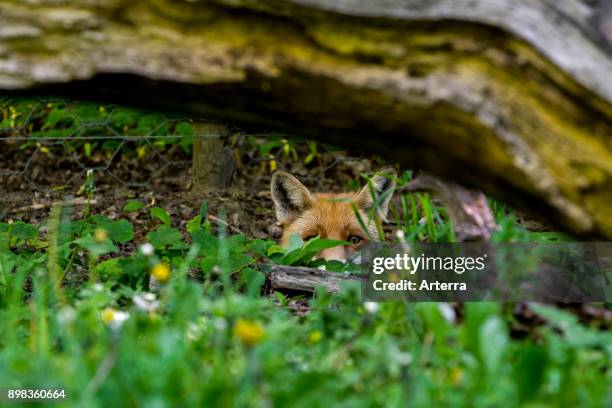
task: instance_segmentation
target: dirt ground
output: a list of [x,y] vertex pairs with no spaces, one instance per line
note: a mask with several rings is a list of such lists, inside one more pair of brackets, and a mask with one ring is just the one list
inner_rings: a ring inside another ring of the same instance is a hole
[[[202,203],[208,202],[209,214],[227,220],[232,231],[259,238],[276,238],[280,232],[276,222],[269,190],[272,167],[269,160],[259,160],[237,148],[233,149],[236,160],[236,170],[231,188],[225,191],[195,192],[191,182],[191,158],[179,149],[171,148],[163,152],[151,149],[141,157],[121,151],[92,154],[89,158],[62,145],[24,147],[12,142],[3,142],[0,146],[0,221],[18,220],[30,223],[44,222],[54,202],[72,203],[74,217],[80,216],[85,208],[87,193],[85,188],[87,168],[93,168],[94,189],[91,211],[113,218],[124,217],[123,208],[129,200],[139,200],[149,207],[162,206],[173,218],[174,226],[181,228],[199,212]],[[305,185],[315,191],[342,191],[359,179],[361,174],[372,169],[372,163],[366,159],[349,157],[343,151],[332,154],[324,153],[319,160],[307,169],[302,160],[275,160],[275,167],[297,174]],[[149,222],[144,211],[127,215],[135,225],[137,233],[147,233],[143,227]]]

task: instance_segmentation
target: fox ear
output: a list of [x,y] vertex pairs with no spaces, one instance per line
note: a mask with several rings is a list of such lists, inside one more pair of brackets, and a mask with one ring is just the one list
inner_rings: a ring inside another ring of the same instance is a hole
[[371,178],[368,182],[359,192],[356,197],[356,204],[361,210],[367,213],[373,208],[377,208],[379,217],[385,221],[388,211],[388,206],[396,186],[397,171],[392,167],[384,167]]
[[312,203],[312,196],[308,189],[296,178],[290,174],[280,171],[273,174],[271,181],[271,194],[275,205],[277,218],[282,223],[289,222],[311,207]]

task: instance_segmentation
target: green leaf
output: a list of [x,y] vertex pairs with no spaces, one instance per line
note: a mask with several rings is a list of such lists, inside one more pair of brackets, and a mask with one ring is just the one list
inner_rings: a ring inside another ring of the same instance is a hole
[[[310,240],[305,244],[298,234],[293,234],[289,239],[288,245],[284,248],[285,256],[282,258],[281,263],[287,265],[293,265],[299,262],[307,262],[322,250],[334,247],[348,244],[346,241],[322,239],[320,237],[316,237]],[[279,251],[277,247],[273,246],[268,249],[268,257]]]
[[271,245],[267,250],[266,255],[269,257],[275,254],[281,254],[285,253],[285,248],[280,245],[273,244],[275,245]]
[[492,374],[496,372],[502,361],[509,340],[506,327],[500,318],[494,316],[487,319],[480,328],[480,354],[489,372]]
[[10,242],[8,231],[1,231],[0,229],[0,253],[4,253],[9,252],[9,240]]
[[203,255],[216,255],[219,246],[218,243],[219,239],[210,232],[200,229],[192,235],[193,243],[198,245],[200,249],[200,253]]
[[468,349],[474,353],[474,355],[480,355],[481,329],[482,326],[489,318],[500,315],[500,308],[499,304],[491,302],[470,302],[465,305],[466,320],[464,329],[465,335],[465,342]]
[[306,255],[311,254],[313,255],[325,249],[333,248],[334,247],[341,246],[349,244],[348,242],[342,240],[338,240],[322,239],[317,237],[310,240],[304,245],[303,250]]
[[547,320],[550,325],[563,334],[566,344],[576,348],[589,347],[599,347],[604,348],[612,343],[612,333],[609,331],[601,331],[586,327],[580,324],[576,316],[565,311],[550,306],[535,304],[531,304],[530,308],[539,315]]
[[183,237],[181,233],[177,230],[166,225],[161,225],[156,231],[148,232],[147,237],[148,241],[153,245],[155,249],[165,250],[168,249],[178,250],[179,249],[185,249],[189,247],[186,243],[183,242]]
[[140,210],[144,205],[143,203],[137,200],[131,200],[123,207],[123,211],[127,213],[134,212]]
[[274,243],[274,241],[268,240],[255,239],[251,241],[248,245],[248,249],[261,257],[265,257],[269,256],[270,251],[275,251],[271,248],[274,247],[280,248],[282,253],[282,248]]
[[98,215],[94,215],[92,219],[97,228],[103,228],[108,234],[110,239],[118,243],[123,243],[131,241],[134,237],[134,229],[131,223],[125,219],[119,220],[112,220],[106,217]]
[[518,393],[520,401],[524,402],[533,399],[537,394],[544,380],[546,367],[547,367],[548,357],[545,349],[539,346],[531,345],[527,345],[518,352],[519,360],[515,366],[514,375],[515,382],[518,386]]
[[100,242],[96,241],[91,235],[86,237],[80,238],[74,241],[74,243],[83,248],[87,250],[95,257],[105,254],[110,253],[114,253],[118,252],[118,248],[112,243],[110,239]]
[[575,242],[576,240],[575,238],[569,235],[558,232],[529,232],[528,237],[530,242],[540,242],[544,243],[549,242]]
[[119,243],[123,243],[131,241],[134,237],[134,230],[132,225],[126,220],[120,220],[106,225],[107,232],[109,233],[109,237],[114,241]]
[[304,246],[304,242],[300,236],[296,233],[292,234],[289,238],[288,243],[285,248],[287,252],[291,252]]
[[226,259],[223,266],[228,268],[230,273],[238,272],[253,262],[253,258],[245,254],[231,254],[233,255]]
[[122,270],[119,264],[119,258],[114,258],[102,262],[97,265],[95,269],[97,274],[101,276],[110,276],[114,275],[117,276],[121,274]]
[[298,248],[286,254],[282,259],[281,263],[287,265],[293,265],[299,261],[303,256],[304,254],[301,248]]
[[9,235],[23,240],[27,240],[32,239],[38,236],[38,232],[37,228],[33,226],[20,221],[18,221],[9,225]]
[[186,122],[182,122],[177,125],[176,126],[175,130],[177,135],[186,136],[193,136],[193,126],[190,124]]
[[245,268],[242,272],[241,276],[241,280],[245,286],[247,290],[247,294],[251,297],[257,297],[261,294],[261,289],[266,280],[265,275],[261,272],[257,270],[250,268]]
[[158,219],[163,222],[166,226],[170,226],[171,224],[171,219],[167,211],[162,208],[158,207],[152,207],[150,211],[152,217]]
[[201,216],[197,215],[189,221],[188,222],[186,226],[186,230],[192,235],[201,228],[202,223],[201,220]]

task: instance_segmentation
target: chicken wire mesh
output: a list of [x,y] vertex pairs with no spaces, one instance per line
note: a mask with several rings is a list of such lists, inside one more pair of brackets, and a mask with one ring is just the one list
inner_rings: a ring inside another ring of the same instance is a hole
[[1,106],[0,138],[3,158],[0,170],[0,184],[5,191],[26,190],[49,192],[73,189],[85,182],[87,175],[93,172],[100,181],[131,187],[140,187],[150,185],[171,170],[188,169],[190,163],[189,150],[193,137],[219,137],[215,135],[194,135],[190,122],[183,118],[173,118],[163,114],[141,112],[136,110],[105,106],[89,103],[74,103],[59,99],[13,100],[4,99]]
[[[100,191],[165,190],[189,190],[191,184],[192,147],[196,138],[220,138],[219,134],[209,132],[201,133],[197,125],[202,122],[186,117],[84,101],[73,101],[60,98],[0,98],[0,204],[20,195],[25,197],[70,198],[81,195],[92,177]],[[226,133],[223,140],[235,159],[239,171],[248,171],[268,174],[277,169],[300,173],[305,182],[316,183],[321,177],[343,163],[361,163],[361,159],[311,141],[299,141],[276,134],[247,135],[237,128]],[[355,174],[366,169],[357,165]]]

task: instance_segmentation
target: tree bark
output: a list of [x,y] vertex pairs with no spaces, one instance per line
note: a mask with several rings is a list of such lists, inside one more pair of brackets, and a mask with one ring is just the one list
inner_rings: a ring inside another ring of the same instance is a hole
[[537,213],[578,234],[612,237],[612,55],[612,12],[603,0],[436,0],[220,0],[214,1],[40,0],[29,2],[0,0],[0,88],[100,98],[225,120],[257,130],[281,130],[384,156],[484,190],[515,206]]

